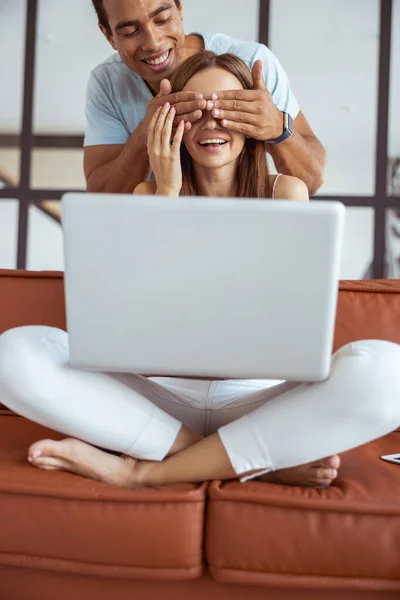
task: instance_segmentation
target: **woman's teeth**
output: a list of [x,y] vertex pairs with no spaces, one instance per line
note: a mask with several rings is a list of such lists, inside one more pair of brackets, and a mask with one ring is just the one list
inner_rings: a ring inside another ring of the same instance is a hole
[[200,142],[200,145],[205,146],[203,145],[218,144],[225,144],[226,142],[226,140],[218,139],[218,138],[216,139],[208,139]]
[[169,54],[169,51],[166,52],[158,58],[156,59],[150,59],[144,61],[151,66],[159,65],[164,63],[168,58]]

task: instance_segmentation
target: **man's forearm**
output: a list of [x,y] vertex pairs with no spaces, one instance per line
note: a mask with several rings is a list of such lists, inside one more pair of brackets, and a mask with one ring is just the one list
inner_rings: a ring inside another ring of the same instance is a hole
[[323,177],[326,158],[325,151],[322,145],[315,136],[304,136],[300,133],[296,131],[288,140],[278,145],[269,145],[269,150],[273,159],[278,172],[288,175],[294,176],[302,180],[307,186],[311,196],[316,193],[323,183]]
[[149,172],[149,164],[147,152],[147,143],[146,138],[139,127],[131,136],[118,156],[109,162],[104,164],[93,170],[87,178],[87,192],[108,193],[132,193],[137,185],[147,179]]

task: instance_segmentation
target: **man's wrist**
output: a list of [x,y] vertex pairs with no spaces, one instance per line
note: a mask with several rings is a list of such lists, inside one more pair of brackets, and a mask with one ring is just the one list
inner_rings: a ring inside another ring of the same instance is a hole
[[137,135],[137,143],[140,148],[145,148],[147,154],[147,144],[148,134],[147,136],[148,131],[148,127],[144,119],[138,126],[135,131]]
[[294,123],[292,118],[289,113],[279,111],[281,115],[282,119],[282,123],[280,127],[277,131],[280,132],[274,138],[268,139],[267,138],[266,142],[273,145],[275,144],[279,144],[293,136],[294,130]]

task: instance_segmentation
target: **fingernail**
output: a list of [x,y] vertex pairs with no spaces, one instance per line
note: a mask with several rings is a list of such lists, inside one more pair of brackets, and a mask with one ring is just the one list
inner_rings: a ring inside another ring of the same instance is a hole
[[220,115],[220,110],[216,109],[213,111],[213,115],[217,117],[218,116]]
[[229,121],[226,120],[222,120],[221,122],[223,127],[227,127],[229,125]]
[[32,463],[33,461],[33,459],[30,455],[27,460],[28,460],[28,462]]
[[168,101],[164,106],[166,107],[164,108],[169,108],[170,107],[170,103]]
[[32,458],[35,459],[39,457],[43,454],[43,451],[41,450],[37,450],[33,453]]
[[214,107],[214,106],[213,102],[209,101],[207,103],[207,108],[208,110],[212,110]]
[[176,111],[175,107],[172,107],[171,109],[171,113],[175,113]]
[[196,118],[198,118],[200,116],[201,112],[202,111],[196,111],[193,113],[193,117]]
[[212,100],[218,100],[218,95],[215,93],[213,93],[212,96]]
[[195,100],[201,100],[203,99],[203,95],[201,93],[197,93],[195,96]]

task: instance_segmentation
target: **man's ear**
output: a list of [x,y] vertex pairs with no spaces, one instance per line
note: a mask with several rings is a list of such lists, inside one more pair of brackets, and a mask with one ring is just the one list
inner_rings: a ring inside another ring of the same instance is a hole
[[114,50],[118,50],[117,49],[115,45],[113,37],[108,30],[102,24],[98,23],[98,26],[100,30],[107,40]]

